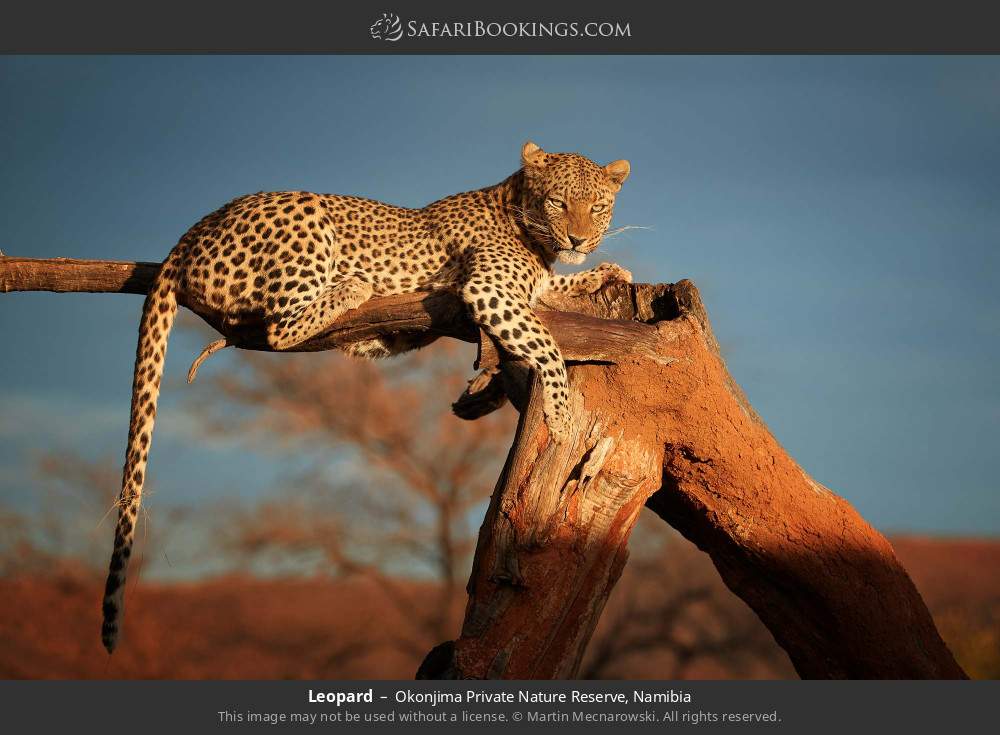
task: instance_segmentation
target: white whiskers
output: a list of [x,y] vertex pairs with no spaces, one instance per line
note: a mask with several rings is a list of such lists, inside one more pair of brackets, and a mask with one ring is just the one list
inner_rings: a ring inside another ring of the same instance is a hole
[[649,226],[624,225],[608,231],[604,234],[604,239],[614,237],[626,231],[633,230],[652,230],[653,228]]

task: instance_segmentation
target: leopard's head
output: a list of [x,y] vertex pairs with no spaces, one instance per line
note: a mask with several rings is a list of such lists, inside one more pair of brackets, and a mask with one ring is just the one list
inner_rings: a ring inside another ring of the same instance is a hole
[[616,195],[630,172],[629,161],[620,160],[601,166],[578,154],[545,152],[529,140],[523,146],[521,156],[528,201],[521,213],[524,224],[534,239],[549,251],[553,258],[565,263],[581,264],[586,256],[597,248],[609,226]]

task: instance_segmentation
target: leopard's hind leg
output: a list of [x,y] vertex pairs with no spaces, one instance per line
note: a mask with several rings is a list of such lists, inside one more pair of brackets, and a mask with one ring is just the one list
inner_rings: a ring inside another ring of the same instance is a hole
[[267,331],[268,344],[276,351],[288,350],[323,332],[348,310],[358,307],[372,296],[373,288],[371,284],[352,275],[331,282],[313,298],[305,300],[306,294],[301,295],[305,301],[275,314],[268,320]]

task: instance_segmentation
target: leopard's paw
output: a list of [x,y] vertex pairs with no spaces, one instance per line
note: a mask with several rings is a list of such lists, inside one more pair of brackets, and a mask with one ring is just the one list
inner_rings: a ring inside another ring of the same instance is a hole
[[633,278],[631,272],[624,268],[614,263],[602,263],[595,269],[602,279],[602,285],[618,281],[626,283],[632,283]]

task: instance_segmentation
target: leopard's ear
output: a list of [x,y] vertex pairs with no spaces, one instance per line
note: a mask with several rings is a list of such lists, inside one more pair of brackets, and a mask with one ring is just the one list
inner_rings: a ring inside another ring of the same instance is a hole
[[630,163],[626,160],[617,160],[606,165],[604,169],[609,178],[620,187],[628,177],[630,172]]
[[522,146],[521,155],[522,165],[525,167],[543,167],[545,164],[545,152],[537,145],[529,140]]

